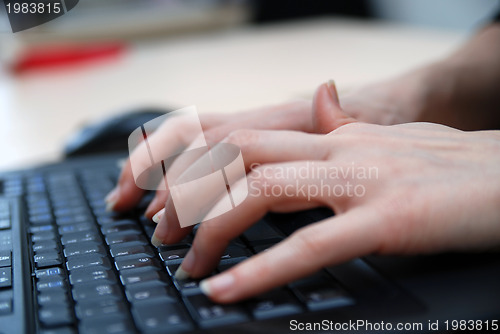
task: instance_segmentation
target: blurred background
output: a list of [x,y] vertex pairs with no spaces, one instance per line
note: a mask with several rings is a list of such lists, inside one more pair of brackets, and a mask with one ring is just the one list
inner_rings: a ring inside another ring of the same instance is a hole
[[230,0],[80,0],[79,4],[65,15],[43,25],[14,34],[10,29],[5,7],[0,3],[0,151],[2,155],[0,170],[62,158],[62,144],[84,125],[115,115],[149,106],[170,109],[195,104],[200,112],[232,112],[293,99],[311,97],[317,85],[331,78],[336,80],[341,93],[360,85],[392,76],[446,55],[489,21],[500,7],[499,0],[352,0],[346,1]]

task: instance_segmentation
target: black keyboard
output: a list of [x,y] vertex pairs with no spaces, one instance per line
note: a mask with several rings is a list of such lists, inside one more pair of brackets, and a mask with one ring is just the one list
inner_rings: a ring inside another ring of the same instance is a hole
[[[114,187],[119,172],[114,160],[104,159],[98,164],[71,164],[58,168],[39,169],[4,175],[1,180],[3,196],[0,200],[0,324],[0,333],[29,332],[60,333],[178,333],[229,328],[236,326],[283,318],[289,319],[310,312],[350,309],[359,302],[345,282],[351,279],[345,270],[328,268],[306,278],[240,303],[228,305],[215,304],[201,293],[196,279],[178,280],[173,275],[187,252],[196,233],[196,229],[180,243],[155,248],[149,242],[156,225],[141,215],[154,194],[149,192],[135,210],[122,214],[105,211],[104,197]],[[230,243],[213,274],[223,271],[282,240],[286,236],[272,224],[261,220],[241,236]],[[373,277],[374,272],[360,260],[352,263],[362,278],[367,272]],[[383,292],[395,291],[382,282],[371,283],[371,277],[359,284],[383,286]],[[28,321],[15,322],[23,317]],[[288,329],[286,322],[282,329]]]

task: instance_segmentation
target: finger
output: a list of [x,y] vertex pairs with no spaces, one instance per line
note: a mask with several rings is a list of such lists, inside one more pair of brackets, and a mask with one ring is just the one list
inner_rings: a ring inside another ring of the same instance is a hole
[[199,117],[202,127],[204,131],[226,123],[231,120],[232,116],[227,114],[221,113],[204,113],[199,115]]
[[117,186],[106,196],[106,209],[109,211],[114,210],[118,211],[122,211],[134,206],[138,203],[144,194],[144,190],[137,187],[133,179],[132,171],[130,163],[130,160],[127,160],[121,172]]
[[358,121],[346,114],[342,109],[340,105],[336,87],[334,81],[330,81],[327,83],[320,85],[316,91],[313,101],[313,122],[317,133],[328,133],[343,125]]
[[138,144],[130,155],[129,161],[126,168],[122,171],[117,187],[107,196],[107,204],[109,209],[118,210],[124,210],[129,209],[139,201],[143,193],[139,188],[148,189],[158,182],[147,178],[155,173],[151,168],[156,163],[180,153],[189,144],[201,146],[205,145],[203,137],[199,136],[201,129],[199,122],[192,117],[192,113],[183,115],[181,110],[180,113],[166,119],[155,132],[147,137],[147,140],[143,140],[141,128],[137,129],[131,136],[130,141],[137,140]]
[[240,112],[230,115],[226,115],[227,119],[225,123],[221,123],[206,133],[207,138],[207,142],[211,142],[215,143],[221,140],[233,131],[240,129],[281,130],[290,130],[306,132],[313,132],[313,128],[311,116],[312,102],[306,100],[302,100],[273,106],[269,106],[255,110]]
[[[236,129],[243,128],[284,129],[312,131],[310,123],[310,101],[297,101],[287,104],[263,108],[259,111],[249,111],[232,115],[222,114],[210,114],[200,115],[200,120],[207,144],[213,145]],[[179,144],[179,139],[186,144],[193,138],[184,138],[189,134],[197,131],[189,131],[179,120],[174,118],[164,123],[149,139],[156,139],[160,142],[165,143],[157,154],[159,159],[173,155],[183,149],[186,145]],[[125,210],[137,204],[143,193],[130,185],[134,180],[130,166],[128,171],[123,171],[120,180],[120,186],[116,187],[107,197],[107,205],[109,209]],[[138,156],[135,160],[146,165],[138,167],[141,169],[148,169],[150,157],[145,154],[146,150],[142,150],[142,154],[134,153]],[[158,208],[156,202],[152,209],[148,212],[148,216]],[[271,114],[273,118],[266,122],[261,120]],[[122,190],[127,188],[132,192],[126,192]],[[178,144],[172,148],[171,143]]]
[[208,152],[208,147],[197,148],[190,146],[185,149],[183,153],[176,157],[173,157],[173,162],[167,162],[168,168],[157,190],[153,199],[146,209],[145,213],[145,217],[150,218],[165,207],[165,204],[170,194],[170,190],[169,188],[170,184],[175,184],[177,179],[182,176],[189,167],[194,164],[197,160]]
[[153,199],[150,203],[145,211],[144,216],[148,218],[149,219],[153,219],[153,221],[157,223],[160,221],[162,214],[159,217],[158,215],[155,221],[153,217],[157,215],[160,211],[164,212],[165,208],[165,204],[168,198],[168,196],[167,191],[161,190],[157,190]]
[[[183,274],[193,277],[202,277],[211,272],[218,261],[222,253],[230,241],[242,233],[269,211],[287,212],[327,205],[331,199],[332,193],[327,193],[322,178],[293,178],[296,170],[308,171],[303,173],[313,173],[314,166],[322,166],[323,162],[306,162],[300,161],[283,164],[265,165],[253,170],[248,176],[248,196],[239,206],[216,218],[201,223],[192,246],[181,266]],[[242,189],[238,186],[247,181],[241,180],[231,191],[236,193]]]
[[375,213],[366,208],[357,208],[339,216],[333,217],[301,229],[288,238],[265,252],[258,254],[223,273],[202,281],[200,287],[203,292],[216,302],[225,303],[234,302],[258,294],[311,274],[325,266],[341,263],[350,259],[369,254],[377,250],[381,240],[381,234],[376,225],[380,223]]
[[241,149],[246,168],[248,169],[251,165],[258,163],[271,163],[284,161],[305,160],[323,160],[329,152],[330,148],[328,145],[324,145],[324,136],[315,134],[309,134],[304,132],[283,130],[279,131],[269,130],[237,130],[232,132],[220,142],[235,145]]
[[[328,151],[328,146],[323,143],[325,137],[318,135],[306,134],[301,132],[289,131],[269,131],[247,130],[239,130],[231,133],[222,143],[235,145],[240,147],[246,170],[249,170],[252,165],[265,163],[300,160],[320,160],[326,158]],[[183,235],[176,232],[180,227],[178,218],[175,214],[170,214],[160,221],[155,232],[155,239],[165,243],[177,242],[179,237]],[[202,207],[205,211],[200,210],[200,215],[207,214],[206,209],[209,209],[220,194],[213,191],[214,188],[203,187],[196,189],[198,197],[203,202],[197,203],[197,209]],[[186,170],[182,177],[186,177],[189,179],[194,179],[194,177],[189,177],[190,172],[198,170],[199,164],[207,164],[204,156]],[[175,211],[173,200],[167,200],[165,207],[167,213]],[[190,203],[191,199],[189,193],[185,193],[183,200],[181,197],[178,201],[182,203]],[[216,152],[221,145],[216,147],[212,150]],[[200,196],[201,192],[206,192],[206,196]],[[185,225],[198,223],[193,221]]]
[[165,208],[164,208],[160,210],[151,218],[153,222],[158,223],[161,219],[163,216],[165,212]]

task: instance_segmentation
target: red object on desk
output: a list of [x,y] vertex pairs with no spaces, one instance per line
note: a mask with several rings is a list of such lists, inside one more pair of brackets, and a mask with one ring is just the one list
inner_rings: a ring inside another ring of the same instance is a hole
[[23,54],[18,57],[16,62],[11,66],[11,70],[15,73],[22,73],[33,69],[55,67],[66,65],[76,64],[104,58],[115,57],[121,54],[125,49],[124,43],[107,43],[105,44],[80,45],[62,46],[49,46],[42,48],[28,50]]

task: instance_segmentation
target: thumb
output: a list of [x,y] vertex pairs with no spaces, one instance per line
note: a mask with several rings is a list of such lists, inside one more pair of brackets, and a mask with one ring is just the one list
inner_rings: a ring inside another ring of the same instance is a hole
[[336,87],[334,81],[332,80],[319,86],[315,93],[313,101],[313,122],[316,133],[328,133],[343,125],[357,121],[356,119],[349,116],[342,110],[340,105]]

